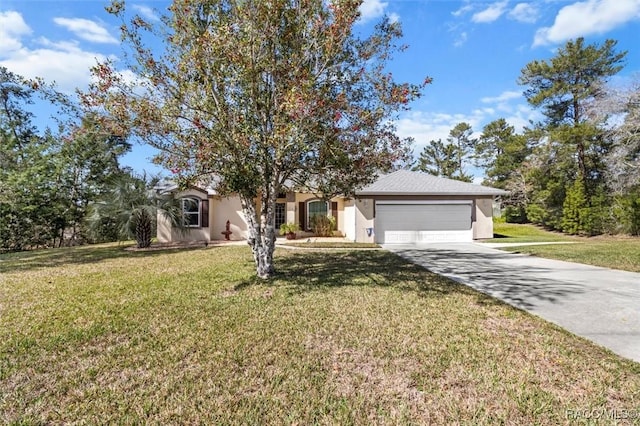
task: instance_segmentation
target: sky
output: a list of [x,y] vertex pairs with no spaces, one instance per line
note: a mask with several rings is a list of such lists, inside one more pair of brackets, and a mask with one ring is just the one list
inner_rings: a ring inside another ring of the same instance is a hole
[[[618,40],[617,51],[628,51],[624,68],[611,82],[616,85],[624,85],[640,75],[640,0],[541,0],[525,1],[511,0],[489,1],[465,0],[364,0],[357,30],[365,31],[386,15],[402,24],[404,35],[403,42],[410,47],[394,58],[389,70],[398,81],[421,83],[428,75],[434,82],[426,88],[422,97],[411,105],[411,111],[402,114],[397,123],[397,132],[401,137],[414,137],[414,153],[415,157],[430,140],[445,139],[452,128],[460,122],[470,123],[477,137],[482,131],[483,125],[502,117],[519,130],[531,120],[539,120],[540,114],[528,105],[522,94],[525,88],[516,84],[522,68],[534,60],[548,60],[570,39],[584,37],[587,43],[601,43],[608,39]],[[77,88],[86,88],[90,80],[89,67],[108,58],[122,64],[118,21],[104,11],[107,0],[0,0],[0,65],[24,77],[39,77],[56,82],[60,90],[71,93]],[[137,144],[123,160],[123,164],[141,172],[169,174],[151,163],[153,151],[150,147]],[[128,0],[128,8],[151,20],[166,10],[168,2],[157,0]],[[479,170],[471,170],[477,181],[481,180]]]

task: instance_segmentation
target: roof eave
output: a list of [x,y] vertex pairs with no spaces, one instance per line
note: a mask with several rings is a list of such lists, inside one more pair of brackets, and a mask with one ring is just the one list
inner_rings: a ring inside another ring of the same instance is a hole
[[445,192],[406,192],[390,191],[386,192],[376,191],[367,192],[363,191],[364,192],[357,192],[356,196],[360,197],[365,196],[485,196],[508,195],[508,192],[504,191],[478,192],[453,192],[449,191]]

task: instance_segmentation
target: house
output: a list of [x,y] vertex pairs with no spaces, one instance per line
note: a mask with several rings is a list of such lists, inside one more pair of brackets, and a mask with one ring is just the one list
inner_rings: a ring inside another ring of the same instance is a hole
[[[354,242],[375,242],[383,244],[445,242],[463,242],[493,237],[493,201],[498,196],[507,194],[504,190],[437,177],[424,173],[401,170],[380,177],[372,184],[358,191],[355,198],[336,197],[326,202],[311,194],[292,191],[278,195],[275,214],[276,228],[285,223],[297,223],[301,228],[300,236],[312,235],[310,226],[313,215],[333,216],[339,234]],[[193,187],[181,192],[174,186],[166,186],[158,190],[172,193],[181,199],[188,226],[186,233],[172,229],[166,220],[159,215],[157,234],[159,242],[225,240],[226,222],[229,221],[229,240],[242,240],[247,238],[247,224],[244,219],[239,197],[223,197],[210,189]]]

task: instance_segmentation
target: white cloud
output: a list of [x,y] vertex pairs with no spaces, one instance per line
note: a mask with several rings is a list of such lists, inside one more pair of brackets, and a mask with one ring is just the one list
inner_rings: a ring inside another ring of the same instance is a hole
[[360,18],[360,22],[363,23],[370,21],[383,16],[388,3],[384,2],[380,0],[364,0],[359,9],[361,14]]
[[537,121],[541,119],[541,115],[538,111],[531,108],[524,100],[521,93],[516,91],[506,91],[494,97],[487,97],[480,99],[483,104],[491,104],[487,107],[477,108],[467,113],[460,113],[432,112],[415,110],[402,117],[397,123],[397,134],[402,137],[413,137],[415,141],[414,153],[417,153],[432,140],[446,140],[451,129],[461,122],[465,122],[471,125],[475,134],[479,135],[486,124],[499,118],[503,118],[519,132],[532,121]]
[[485,97],[481,99],[481,103],[499,103],[509,101],[509,100],[522,98],[522,93],[518,91],[506,91],[495,97]]
[[509,0],[505,0],[498,2],[494,3],[485,9],[481,11],[476,13],[472,16],[471,20],[476,23],[490,23],[496,21],[505,11]]
[[[530,121],[535,122],[541,120],[541,114],[524,102],[509,102],[521,97],[520,92],[506,91],[494,97],[487,97],[480,100],[484,103],[490,104],[497,103],[499,108],[491,106],[475,109],[467,113],[457,113],[435,112],[415,110],[407,114],[397,121],[397,134],[401,137],[410,137],[414,138],[413,153],[416,159],[427,144],[432,140],[441,140],[445,142],[451,130],[459,123],[465,122],[471,125],[474,137],[480,136],[485,125],[499,118],[504,118],[509,125],[513,126],[516,132],[520,132],[526,127],[530,126]],[[480,169],[469,167],[467,171],[479,179],[482,173]]]
[[536,6],[529,3],[519,3],[509,12],[508,17],[519,22],[526,23],[534,23],[538,20],[539,16],[539,11]]
[[27,78],[41,77],[49,82],[56,82],[60,90],[71,92],[77,87],[84,87],[90,80],[89,69],[99,61],[103,61],[108,58],[100,53],[83,50],[77,41],[53,41],[43,37],[33,40],[29,40],[29,45],[25,44],[24,38],[30,35],[32,31],[19,12],[8,12],[0,13],[0,57],[0,65],[14,73]]
[[562,42],[569,39],[592,34],[602,34],[613,29],[618,26],[630,21],[640,18],[640,0],[588,0],[571,4],[562,8],[558,13],[552,26],[541,28],[535,34],[533,46],[547,45]]
[[64,18],[58,17],[53,19],[56,24],[65,28],[73,33],[78,37],[85,40],[98,43],[106,43],[117,44],[118,40],[110,34],[102,25],[97,22],[81,18]]
[[399,22],[400,20],[400,16],[396,13],[390,13],[388,16],[390,22],[392,23]]
[[471,11],[472,9],[473,11],[473,7],[472,5],[467,3],[452,13],[453,16],[458,17]]
[[458,38],[454,41],[454,45],[455,47],[459,47],[465,44],[468,38],[468,34],[465,32],[463,32],[459,34]]
[[0,55],[4,55],[14,51],[18,50],[22,47],[21,38],[23,36],[31,34],[31,29],[25,22],[22,17],[22,15],[14,11],[9,11],[5,12],[0,12],[0,40],[3,40],[0,44]]
[[141,5],[133,5],[133,9],[137,11],[141,15],[151,21],[159,21],[160,19],[155,10],[147,6]]
[[55,43],[45,39],[40,39],[41,48],[34,49],[22,48],[15,52],[8,58],[0,61],[0,64],[15,73],[27,78],[41,77],[50,82],[55,81],[61,90],[71,92],[77,87],[85,86],[89,81],[90,77],[89,70],[98,61],[103,61],[107,58],[99,53],[84,51],[76,44],[71,42],[63,42]]
[[442,139],[444,142],[448,136],[451,129],[461,122],[468,122],[474,129],[481,121],[484,113],[480,111],[475,111],[471,114],[453,114],[437,112],[414,111],[397,121],[397,134],[401,137],[413,137],[415,140],[414,152],[417,153],[432,140]]

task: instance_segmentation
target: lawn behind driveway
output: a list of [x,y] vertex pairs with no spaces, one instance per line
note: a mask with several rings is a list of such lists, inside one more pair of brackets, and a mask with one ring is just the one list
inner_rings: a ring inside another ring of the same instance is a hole
[[573,237],[555,232],[546,231],[533,225],[527,225],[496,223],[494,227],[494,235],[499,236],[490,242],[509,243],[550,242],[571,242],[572,244],[527,245],[499,248],[503,250],[548,258],[634,272],[640,272],[640,238],[636,237],[620,236]]
[[385,251],[310,252],[279,250],[275,260],[280,273],[270,284],[253,279],[253,263],[248,247],[214,247],[175,251],[129,252],[116,244],[0,256],[0,423],[83,423],[380,424],[388,423],[477,424],[559,424],[589,410],[605,410],[609,413],[636,410],[640,403],[640,365],[624,359],[539,319],[423,269]]

